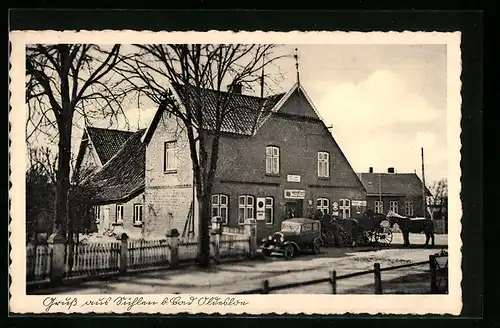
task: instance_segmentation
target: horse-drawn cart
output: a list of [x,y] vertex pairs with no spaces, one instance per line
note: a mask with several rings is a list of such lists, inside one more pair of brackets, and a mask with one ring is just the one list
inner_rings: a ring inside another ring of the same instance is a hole
[[392,232],[389,228],[382,225],[382,222],[386,220],[385,216],[366,211],[361,218],[355,219],[354,218],[344,219],[330,217],[326,215],[321,218],[322,224],[322,233],[323,239],[328,244],[338,246],[376,246],[383,247],[391,244],[393,237]]

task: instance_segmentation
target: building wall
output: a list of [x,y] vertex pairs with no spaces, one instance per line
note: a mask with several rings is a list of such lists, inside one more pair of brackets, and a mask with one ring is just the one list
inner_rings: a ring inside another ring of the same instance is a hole
[[[422,197],[414,196],[409,196],[405,197],[401,196],[382,196],[384,214],[388,214],[390,203],[390,201],[398,201],[398,213],[404,216],[406,215],[405,208],[405,203],[407,200],[413,202],[414,213],[413,217],[422,217],[424,213],[422,209]],[[378,196],[367,196],[367,209],[375,210],[375,202],[381,198]]]
[[[143,221],[144,219],[144,193],[140,194],[127,202],[120,202],[101,206],[100,212],[101,216],[101,220],[98,228],[98,232],[103,233],[108,229],[119,226],[128,233],[135,236],[142,232],[142,225],[134,225],[134,204],[143,204]],[[123,205],[123,224],[116,224],[117,212],[117,205]]]
[[[258,231],[259,237],[280,229],[281,221],[287,217],[285,212],[286,202],[290,200],[285,198],[285,190],[292,189],[305,191],[302,216],[307,216],[316,210],[316,198],[321,197],[328,198],[331,212],[333,202],[341,199],[360,200],[365,200],[365,192],[356,175],[328,131],[321,122],[299,120],[277,115],[269,118],[253,137],[243,137],[231,135],[225,135],[221,138],[217,174],[213,194],[221,193],[229,196],[229,226],[238,226],[238,196],[246,194],[256,197],[270,196],[274,198],[274,207],[275,219],[273,225],[268,225],[263,221],[258,221]],[[280,147],[280,175],[266,175],[265,154],[267,144]],[[317,165],[318,151],[327,151],[330,155],[330,178],[322,178],[318,177]],[[360,216],[365,209],[351,206],[351,217]],[[287,182],[287,175],[300,175],[300,182]]]
[[[185,223],[187,219],[193,197],[193,175],[189,144],[186,133],[177,124],[177,120],[173,117],[169,117],[168,113],[164,112],[150,140],[146,150],[145,199],[144,213],[145,219],[143,232],[145,236],[164,236],[168,230],[175,228],[182,234]],[[177,150],[176,155],[177,171],[164,172],[164,142],[177,140]]]

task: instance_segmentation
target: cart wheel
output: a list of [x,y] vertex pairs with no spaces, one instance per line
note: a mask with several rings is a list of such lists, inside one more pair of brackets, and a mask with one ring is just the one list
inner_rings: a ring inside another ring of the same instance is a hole
[[288,259],[292,259],[295,255],[295,249],[293,245],[289,244],[289,246],[288,244],[284,250],[284,254],[283,252],[285,258]]
[[377,244],[381,246],[388,246],[391,244],[393,236],[391,230],[385,227],[379,232],[378,232],[376,237],[377,239]]

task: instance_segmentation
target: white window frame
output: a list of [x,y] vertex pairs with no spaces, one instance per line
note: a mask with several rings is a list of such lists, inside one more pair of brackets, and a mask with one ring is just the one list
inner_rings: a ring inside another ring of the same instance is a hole
[[341,214],[341,218],[350,218],[351,216],[351,200],[349,199],[340,199],[339,202],[339,210]]
[[177,141],[168,141],[164,143],[164,156],[163,161],[164,159],[163,168],[165,173],[174,172],[177,170],[177,160],[176,156],[177,146]]
[[389,211],[391,212],[395,212],[393,213],[399,214],[399,202],[397,201],[390,201],[389,204]]
[[330,203],[328,198],[324,198],[317,198],[316,202],[316,206],[317,210],[321,210],[324,214],[329,214],[329,205]]
[[384,208],[384,206],[383,201],[379,200],[376,200],[374,203],[374,209],[375,213],[378,213],[383,214]]
[[279,174],[280,172],[280,148],[276,146],[267,146],[266,149],[266,174]]
[[414,206],[413,201],[405,201],[405,215],[408,216],[414,216]]
[[[272,197],[265,197],[265,221],[266,225],[274,225],[274,198]],[[267,217],[268,210],[270,210],[270,218]]]
[[[228,224],[229,206],[229,198],[227,195],[223,194],[213,194],[212,197],[212,217],[219,216],[222,218],[222,222],[223,226]],[[224,209],[226,214],[225,217],[222,214],[222,210]],[[224,199],[225,203],[221,201]],[[214,212],[215,209],[215,214]]]
[[134,204],[134,208],[133,223],[135,225],[142,225],[143,221],[143,205],[138,203],[136,204]]
[[[250,218],[254,219],[255,217],[255,197],[251,195],[242,195],[238,197],[238,224],[243,225],[241,224],[245,224],[245,220]],[[243,218],[241,215],[241,210],[243,210]]]
[[117,224],[123,224],[124,210],[124,205],[122,204],[116,204],[115,219],[114,223]]
[[96,206],[98,205],[94,206],[93,205],[93,209],[94,223],[96,224],[100,224],[101,219],[100,218],[100,206]]
[[329,176],[329,154],[328,152],[320,151],[322,152],[318,152],[318,177],[324,178],[328,178]]

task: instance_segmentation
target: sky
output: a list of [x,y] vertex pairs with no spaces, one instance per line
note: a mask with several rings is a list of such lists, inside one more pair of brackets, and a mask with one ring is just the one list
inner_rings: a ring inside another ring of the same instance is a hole
[[[279,48],[279,53],[292,54],[296,48],[299,56],[300,83],[304,88],[327,125],[332,125],[332,134],[356,172],[368,172],[369,167],[373,167],[375,172],[387,172],[387,167],[394,167],[397,172],[415,172],[421,177],[421,158],[420,148],[424,147],[425,161],[425,174],[428,184],[447,176],[447,124],[446,115],[447,107],[446,70],[447,66],[446,45],[287,45]],[[123,120],[111,127],[134,130],[148,126],[156,110],[151,103],[145,102],[127,110],[126,115],[131,126],[126,127]],[[289,57],[276,62],[284,77],[281,83],[272,85],[274,93],[288,91],[296,81],[295,59]],[[74,131],[73,150],[77,151],[82,132]],[[109,122],[96,122],[96,126],[109,127]]]

